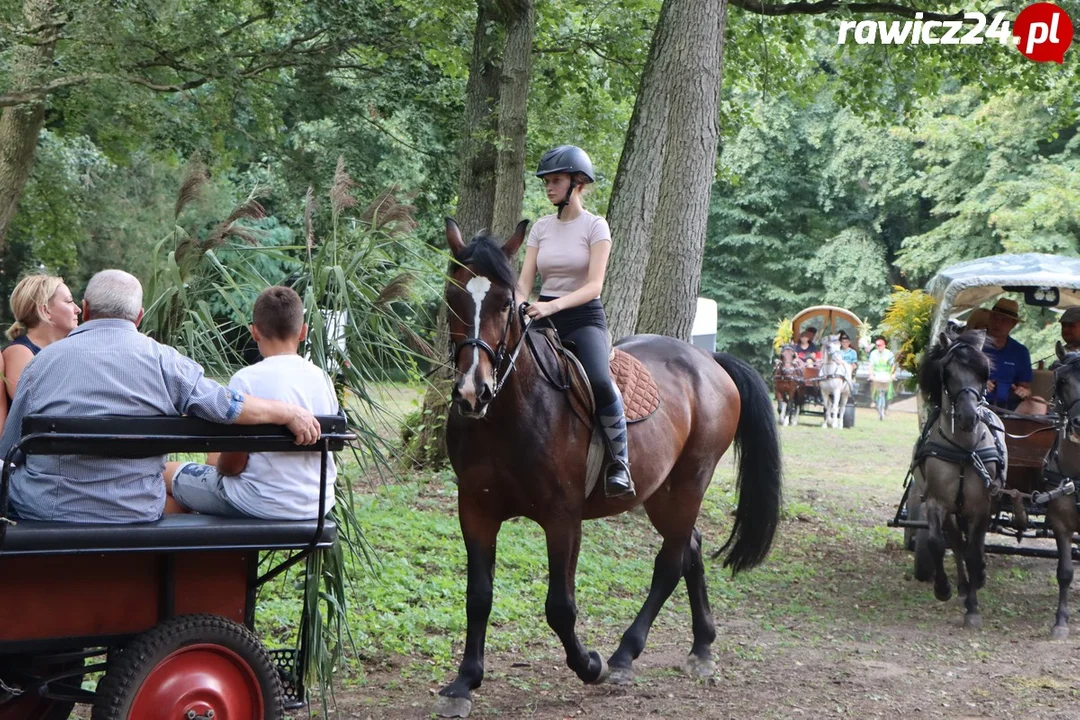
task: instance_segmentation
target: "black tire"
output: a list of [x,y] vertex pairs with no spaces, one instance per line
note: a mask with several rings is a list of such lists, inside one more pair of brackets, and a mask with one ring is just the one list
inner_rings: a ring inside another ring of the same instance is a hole
[[178,651],[188,646],[201,645],[219,646],[230,651],[244,661],[255,675],[261,694],[265,720],[281,720],[284,716],[284,693],[280,677],[267,651],[256,637],[244,626],[218,616],[208,615],[189,615],[171,619],[138,636],[115,656],[110,656],[109,667],[98,688],[98,696],[91,715],[92,720],[143,720],[131,716],[131,708],[143,684],[158,665]]
[[[75,670],[85,665],[81,659],[58,662],[46,656],[39,657],[27,656],[2,656],[0,660],[0,679],[10,686],[19,686],[37,679],[54,677],[58,674]],[[0,705],[0,720],[67,720],[73,710],[75,703],[27,694]],[[81,687],[83,674],[50,683],[57,693],[73,692]]]
[[856,410],[854,403],[850,402],[845,406],[842,422],[843,428],[851,428],[855,426]]

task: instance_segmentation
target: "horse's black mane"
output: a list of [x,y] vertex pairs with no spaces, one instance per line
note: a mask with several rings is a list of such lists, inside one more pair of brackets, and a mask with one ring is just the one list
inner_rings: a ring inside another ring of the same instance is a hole
[[456,260],[463,265],[471,265],[478,274],[487,277],[496,283],[511,288],[515,287],[517,280],[517,275],[512,265],[495,237],[485,232],[477,234],[465,248],[456,256]]
[[972,332],[956,336],[948,349],[938,342],[928,351],[919,369],[919,387],[932,405],[942,404],[943,360],[952,350],[954,361],[969,368],[984,382],[988,379],[991,367],[990,359],[982,350],[978,342],[982,336]]

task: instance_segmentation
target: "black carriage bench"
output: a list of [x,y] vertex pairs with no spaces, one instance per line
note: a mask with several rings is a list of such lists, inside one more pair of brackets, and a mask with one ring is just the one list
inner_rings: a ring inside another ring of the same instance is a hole
[[[66,417],[35,415],[24,418],[22,437],[5,459],[0,482],[0,514],[7,516],[11,461],[17,454],[73,454],[133,458],[177,452],[321,452],[320,519],[292,521],[223,518],[200,515],[167,515],[157,522],[137,524],[82,524],[0,520],[0,634],[0,718],[65,717],[73,702],[93,702],[93,695],[77,688],[83,673],[109,669],[98,691],[115,694],[123,684],[133,697],[109,697],[106,704],[128,709],[101,716],[140,718],[141,707],[170,708],[162,717],[187,717],[190,709],[199,717],[216,706],[218,718],[236,715],[235,696],[204,700],[156,698],[140,707],[142,693],[127,687],[143,670],[130,668],[132,653],[118,652],[133,643],[175,633],[177,628],[226,636],[222,653],[231,658],[253,642],[252,658],[245,658],[265,694],[268,682],[278,690],[255,703],[265,711],[258,717],[278,717],[276,707],[301,705],[304,691],[293,670],[301,661],[294,650],[272,651],[279,670],[256,667],[271,658],[249,631],[254,630],[256,589],[318,549],[333,546],[337,533],[333,521],[322,517],[331,488],[326,483],[329,452],[341,450],[354,438],[342,416],[319,417],[323,435],[315,446],[297,446],[290,431],[280,426],[225,426],[192,418]],[[259,574],[259,553],[280,550],[287,556],[271,568]],[[86,665],[83,659],[107,653],[110,662]],[[201,666],[216,663],[216,657],[190,658]],[[124,683],[108,683],[109,674],[124,673]],[[158,670],[152,667],[141,673],[152,681]],[[7,688],[21,688],[21,694],[12,694]]]

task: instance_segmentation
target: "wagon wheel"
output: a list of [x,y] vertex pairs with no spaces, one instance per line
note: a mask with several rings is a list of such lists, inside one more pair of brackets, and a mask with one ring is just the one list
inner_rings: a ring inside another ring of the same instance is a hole
[[[83,666],[83,660],[57,660],[46,657],[17,656],[0,658],[0,677],[6,684],[27,687],[35,681],[74,671]],[[0,720],[66,720],[76,704],[72,701],[43,697],[32,689],[24,694],[0,705]],[[69,694],[80,689],[83,675],[79,674],[50,683],[50,689],[57,694]]]
[[280,678],[267,651],[246,627],[223,618],[210,615],[189,615],[172,619],[137,637],[110,662],[110,666],[98,689],[98,698],[92,713],[93,720],[138,720],[151,717],[162,720],[278,720],[283,717],[283,690]]

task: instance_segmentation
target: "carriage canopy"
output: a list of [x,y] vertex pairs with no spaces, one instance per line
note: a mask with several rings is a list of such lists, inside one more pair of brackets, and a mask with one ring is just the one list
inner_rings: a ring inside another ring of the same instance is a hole
[[807,308],[799,312],[792,321],[793,339],[797,339],[800,333],[810,327],[817,328],[817,337],[818,341],[827,335],[833,335],[843,330],[855,341],[859,334],[859,329],[864,323],[851,311],[835,306],[822,305]]
[[1080,258],[1034,253],[996,255],[956,264],[939,272],[927,285],[927,291],[937,303],[931,337],[935,337],[943,330],[949,319],[956,318],[975,307],[984,306],[1006,292],[1023,293],[1028,304],[1037,304],[1064,309],[1080,305]]

